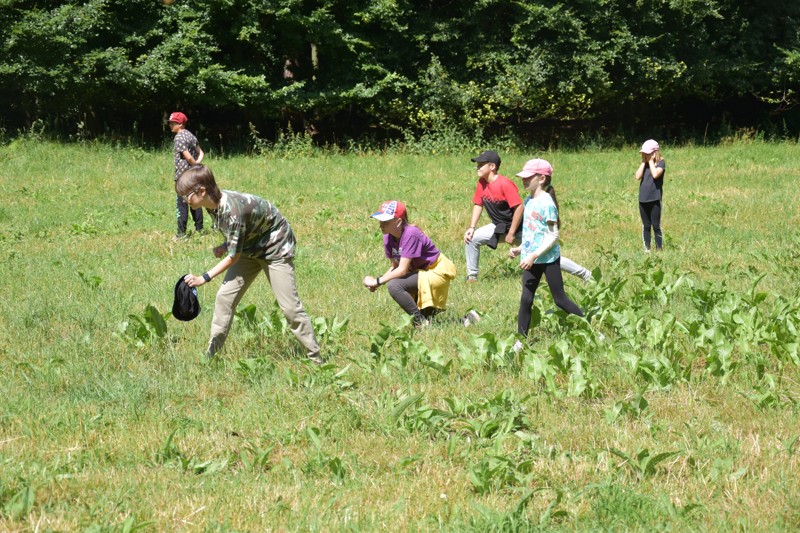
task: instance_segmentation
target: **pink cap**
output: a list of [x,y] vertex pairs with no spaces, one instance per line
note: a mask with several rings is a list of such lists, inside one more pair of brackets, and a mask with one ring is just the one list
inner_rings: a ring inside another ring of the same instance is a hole
[[661,149],[657,141],[651,139],[644,142],[640,151],[642,153],[646,154],[650,154],[656,151]]
[[526,162],[522,170],[516,174],[517,177],[526,178],[532,177],[534,175],[541,175],[552,176],[553,169],[548,161],[541,159],[533,159]]
[[184,113],[180,112],[174,112],[169,115],[168,122],[174,122],[179,124],[184,125],[188,122],[188,117]]
[[377,212],[373,213],[370,217],[382,222],[398,218],[404,218],[406,215],[406,208],[403,202],[392,200],[383,203]]

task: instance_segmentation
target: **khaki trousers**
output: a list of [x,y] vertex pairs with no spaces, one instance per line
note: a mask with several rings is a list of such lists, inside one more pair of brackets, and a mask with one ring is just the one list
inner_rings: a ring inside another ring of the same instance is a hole
[[293,333],[305,349],[308,356],[318,355],[320,350],[310,319],[304,310],[302,303],[297,292],[293,259],[280,259],[271,261],[241,256],[238,262],[228,269],[216,297],[214,315],[212,320],[210,338],[207,355],[210,359],[223,347],[231,326],[236,308],[246,291],[261,271],[265,273],[270,284],[274,295]]

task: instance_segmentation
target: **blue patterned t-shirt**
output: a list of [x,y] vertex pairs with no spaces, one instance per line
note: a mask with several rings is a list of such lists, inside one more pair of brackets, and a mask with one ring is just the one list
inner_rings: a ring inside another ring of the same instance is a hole
[[[547,223],[558,221],[558,212],[550,194],[544,193],[534,198],[529,196],[525,200],[524,214],[522,225],[522,239],[520,261],[538,249],[542,242],[547,231]],[[537,258],[534,263],[541,264],[552,263],[560,257],[560,248],[557,241],[548,251]]]

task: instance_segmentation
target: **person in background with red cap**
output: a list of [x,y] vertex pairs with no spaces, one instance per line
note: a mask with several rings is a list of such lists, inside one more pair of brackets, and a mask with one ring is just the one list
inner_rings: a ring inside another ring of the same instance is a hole
[[[176,182],[181,173],[190,167],[201,163],[205,155],[196,138],[185,126],[188,121],[187,116],[181,112],[172,112],[168,119],[169,128],[175,134],[174,143],[174,162],[175,168],[174,179]],[[177,216],[177,232],[173,240],[181,240],[186,238],[186,233],[189,210],[191,212],[196,232],[201,232],[203,228],[203,214],[202,209],[191,209],[181,196],[177,196],[176,200]]]
[[663,237],[661,227],[662,193],[665,169],[665,162],[661,156],[659,143],[651,139],[644,142],[640,151],[641,162],[633,177],[639,182],[639,209],[643,227],[642,235],[645,253],[649,253],[651,248],[651,226],[655,237],[656,250],[661,251],[663,247]]
[[[546,277],[555,304],[568,313],[583,317],[583,311],[565,294],[560,265],[559,228],[560,223],[555,192],[551,183],[553,170],[548,161],[541,159],[532,159],[527,162],[517,176],[521,178],[525,189],[531,193],[524,206],[522,244],[518,247],[512,248],[509,253],[511,259],[520,255],[520,267],[523,271],[522,280],[523,284],[518,316],[518,333],[523,336],[527,336],[529,330],[534,296],[542,276]],[[523,344],[518,340],[514,346],[514,351],[519,351]]]
[[[415,326],[428,325],[431,318],[446,307],[450,282],[456,277],[456,267],[433,243],[418,227],[409,224],[405,203],[395,200],[391,200],[383,203],[377,212],[372,214],[371,218],[378,220],[383,234],[384,252],[390,263],[389,270],[376,277],[366,275],[361,283],[373,292],[379,287],[385,284],[391,296],[405,312],[413,317]],[[465,325],[479,320],[478,314],[472,311],[462,320]]]

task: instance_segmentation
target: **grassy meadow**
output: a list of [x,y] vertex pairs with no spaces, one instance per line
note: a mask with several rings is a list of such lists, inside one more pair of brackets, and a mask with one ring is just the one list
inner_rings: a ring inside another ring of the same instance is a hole
[[[546,283],[539,288],[529,344],[516,356],[512,353],[521,277],[505,246],[482,254],[480,283],[466,285],[462,234],[468,224],[475,179],[473,155],[328,155],[292,159],[207,156],[222,188],[251,192],[272,200],[290,221],[298,239],[297,288],[331,362],[319,368],[308,364],[275,308],[266,278],[261,277],[246,294],[222,357],[211,365],[203,360],[218,279],[200,289],[201,316],[186,324],[170,317],[174,282],[185,272],[202,273],[217,263],[210,250],[220,239],[209,232],[176,244],[171,153],[96,145],[61,145],[21,140],[0,148],[0,294],[0,531],[508,530],[794,530],[800,525],[800,355],[800,250],[797,143],[739,142],[713,147],[665,147],[664,253],[643,254],[634,171],[639,161],[638,149],[503,154],[502,173],[512,177],[531,156],[550,160],[561,207],[562,254],[594,270],[594,284],[565,276],[567,293],[587,312],[587,321],[554,313]],[[411,217],[460,268],[443,321],[415,332],[383,288],[373,294],[360,285],[362,277],[386,269],[378,224],[367,217],[385,199],[405,200]],[[474,307],[484,319],[466,329],[453,320]]]

